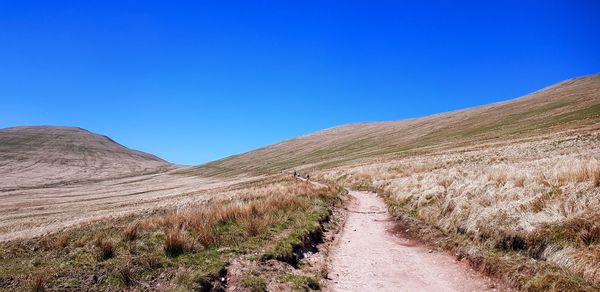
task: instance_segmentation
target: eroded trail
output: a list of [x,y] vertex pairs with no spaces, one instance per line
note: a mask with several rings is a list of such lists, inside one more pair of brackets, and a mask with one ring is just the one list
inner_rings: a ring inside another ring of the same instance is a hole
[[394,223],[387,210],[383,200],[373,193],[351,191],[350,194],[354,199],[350,206],[347,220],[336,247],[332,251],[330,273],[331,282],[329,286],[333,291],[478,291],[491,290],[491,283],[483,277],[472,271],[464,263],[458,262],[452,257],[446,254],[438,253],[431,253],[424,247],[414,244],[408,239],[400,237],[393,233]]

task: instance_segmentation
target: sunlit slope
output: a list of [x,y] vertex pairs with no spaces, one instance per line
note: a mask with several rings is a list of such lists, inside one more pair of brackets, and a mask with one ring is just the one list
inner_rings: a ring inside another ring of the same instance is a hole
[[44,126],[31,126],[0,129],[0,189],[8,189],[26,187],[35,187],[102,179],[163,171],[171,167],[171,164],[153,155],[126,148],[107,137],[95,134],[81,128]]
[[567,80],[514,100],[418,118],[397,121],[349,124],[320,131],[238,155],[233,156],[197,167],[192,171],[204,175],[230,175],[242,173],[268,173],[304,167],[316,168],[333,166],[360,159],[370,159],[391,156],[399,156],[423,152],[477,142],[544,133],[598,124],[600,120],[600,74]]

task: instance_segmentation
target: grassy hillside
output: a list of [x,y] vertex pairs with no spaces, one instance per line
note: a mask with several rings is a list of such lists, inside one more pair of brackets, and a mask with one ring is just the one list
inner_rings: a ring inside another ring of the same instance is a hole
[[592,75],[565,81],[513,100],[462,110],[413,119],[388,122],[358,123],[327,129],[272,145],[246,153],[233,156],[197,167],[191,171],[204,175],[231,175],[243,173],[269,173],[296,168],[322,168],[336,166],[363,159],[391,158],[454,147],[475,142],[490,141],[576,128],[588,125],[596,125],[600,120],[600,75]]
[[3,190],[24,187],[31,187],[87,180],[92,180],[163,171],[171,167],[171,164],[153,155],[126,148],[107,137],[95,134],[81,128],[45,126],[31,126],[0,129],[0,181]]
[[539,137],[533,137],[441,151],[429,154],[343,166],[311,172],[311,176],[320,181],[328,181],[351,188],[375,191],[386,200],[389,210],[400,222],[400,230],[406,230],[436,248],[449,250],[458,257],[469,259],[474,268],[498,278],[520,290],[533,291],[598,291],[600,284],[600,210],[597,206],[600,202],[600,128],[575,131],[560,132]]

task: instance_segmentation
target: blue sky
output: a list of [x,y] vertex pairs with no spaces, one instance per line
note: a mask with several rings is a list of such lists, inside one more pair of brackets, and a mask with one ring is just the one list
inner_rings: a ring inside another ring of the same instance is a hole
[[171,1],[59,1],[0,1],[0,127],[23,125],[66,125],[82,127],[111,137],[125,146],[149,152],[176,163],[196,164],[247,151],[288,138],[344,123],[404,119],[514,98],[568,78],[600,72],[600,2],[596,1],[443,1]]

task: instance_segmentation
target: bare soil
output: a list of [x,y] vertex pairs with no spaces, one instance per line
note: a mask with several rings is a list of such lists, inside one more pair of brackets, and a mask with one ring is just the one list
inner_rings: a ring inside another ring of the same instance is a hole
[[328,286],[334,291],[492,291],[495,286],[493,282],[470,269],[467,263],[460,262],[450,255],[432,251],[412,240],[402,236],[394,231],[396,224],[388,213],[383,200],[373,193],[365,192],[351,191],[350,195],[354,199],[348,207],[348,216],[344,227],[335,247],[331,251],[330,282]]

